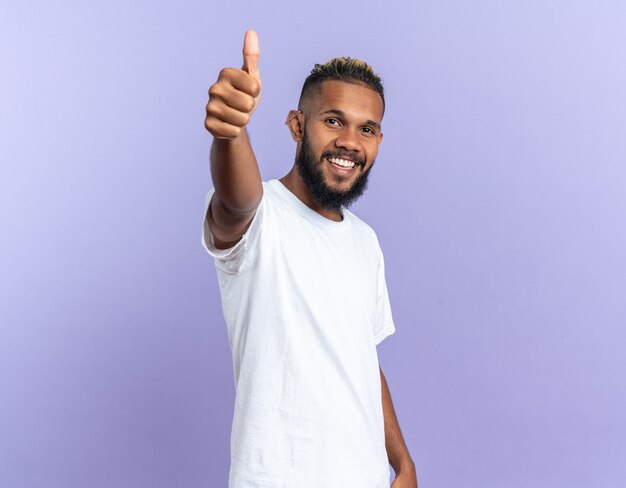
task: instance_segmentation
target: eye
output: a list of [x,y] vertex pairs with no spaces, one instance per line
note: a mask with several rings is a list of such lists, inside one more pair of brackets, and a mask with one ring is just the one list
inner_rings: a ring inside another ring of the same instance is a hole
[[338,125],[339,123],[339,121],[337,119],[333,118],[327,118],[325,121],[330,124],[333,125]]
[[362,128],[363,131],[369,134],[375,134],[375,131],[370,127],[367,126]]

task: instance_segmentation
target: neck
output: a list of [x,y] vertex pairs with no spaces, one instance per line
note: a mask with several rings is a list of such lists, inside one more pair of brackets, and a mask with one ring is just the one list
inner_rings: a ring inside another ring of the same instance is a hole
[[343,220],[343,216],[341,213],[321,207],[313,198],[308,188],[300,176],[297,169],[294,165],[287,175],[283,176],[279,181],[306,205],[327,219],[339,222]]

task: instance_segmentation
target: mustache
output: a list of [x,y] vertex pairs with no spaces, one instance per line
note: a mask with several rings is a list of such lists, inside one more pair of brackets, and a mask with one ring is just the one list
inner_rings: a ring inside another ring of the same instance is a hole
[[362,167],[364,166],[365,162],[364,160],[353,153],[340,151],[338,152],[332,152],[329,151],[322,153],[321,159],[332,158],[330,157],[345,159],[353,161],[358,165]]

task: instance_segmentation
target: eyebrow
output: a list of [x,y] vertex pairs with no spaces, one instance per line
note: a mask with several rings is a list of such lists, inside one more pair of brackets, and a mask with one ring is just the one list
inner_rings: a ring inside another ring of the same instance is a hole
[[[345,113],[342,111],[338,109],[330,109],[320,113],[322,114],[319,115],[326,114],[335,114],[340,116],[345,117]],[[379,130],[381,129],[381,125],[378,123],[372,120],[367,119],[366,124],[371,125],[378,129]]]

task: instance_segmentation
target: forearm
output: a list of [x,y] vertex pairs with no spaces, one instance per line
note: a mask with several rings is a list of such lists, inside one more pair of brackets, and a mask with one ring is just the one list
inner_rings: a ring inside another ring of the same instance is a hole
[[414,471],[415,467],[402,435],[400,428],[394,409],[390,393],[386,379],[381,368],[380,372],[382,395],[382,400],[384,419],[385,445],[389,461],[397,476],[401,471]]
[[220,199],[224,206],[234,213],[244,214],[254,210],[258,205],[262,196],[262,183],[257,161],[251,146],[246,129],[243,128],[241,135],[233,139],[221,139],[215,138],[211,150],[211,173],[215,189],[216,196]]

